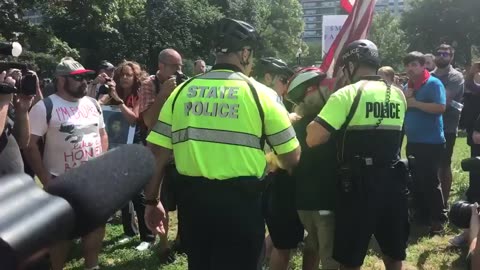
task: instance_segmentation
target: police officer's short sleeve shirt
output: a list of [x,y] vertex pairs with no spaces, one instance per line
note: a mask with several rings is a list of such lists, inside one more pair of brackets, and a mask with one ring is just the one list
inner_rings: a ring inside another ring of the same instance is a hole
[[345,87],[340,89],[331,95],[328,101],[323,108],[315,120],[319,123],[331,133],[335,131],[340,129],[346,120],[356,94],[356,89],[351,85]]

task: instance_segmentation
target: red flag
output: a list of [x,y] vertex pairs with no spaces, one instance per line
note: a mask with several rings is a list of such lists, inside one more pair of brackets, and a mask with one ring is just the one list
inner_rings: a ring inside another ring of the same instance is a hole
[[[322,64],[320,68],[327,73],[328,78],[332,78],[337,68],[335,63],[344,47],[346,46],[355,40],[366,38],[371,24],[376,0],[342,0],[342,2],[354,2],[352,10],[339,33],[336,37],[329,50],[325,56]],[[324,83],[329,83],[328,81]]]
[[341,6],[346,12],[351,13],[351,12],[353,8],[353,6],[355,2],[355,0],[341,0]]

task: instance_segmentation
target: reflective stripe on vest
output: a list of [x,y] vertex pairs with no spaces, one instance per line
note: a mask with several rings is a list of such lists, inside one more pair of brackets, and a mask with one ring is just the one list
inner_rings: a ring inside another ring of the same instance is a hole
[[188,128],[176,131],[172,133],[172,142],[173,144],[185,142],[189,140],[209,142],[242,146],[249,147],[257,149],[261,149],[260,142],[260,138],[254,135],[250,134],[230,131],[199,128],[188,127]]
[[275,146],[283,144],[289,141],[294,137],[295,137],[295,132],[292,126],[291,126],[286,129],[282,131],[272,135],[267,136],[267,139],[269,143],[273,146]]
[[168,124],[160,121],[157,121],[152,130],[159,134],[163,135],[169,138],[173,137],[172,136],[172,129],[171,125]]

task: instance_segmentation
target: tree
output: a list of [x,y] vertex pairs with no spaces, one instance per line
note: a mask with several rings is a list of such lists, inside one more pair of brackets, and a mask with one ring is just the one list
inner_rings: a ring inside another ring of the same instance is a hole
[[300,36],[304,28],[302,6],[298,0],[209,0],[209,3],[218,7],[224,16],[245,21],[253,25],[257,30],[262,39],[262,49],[258,52],[257,56],[271,56],[281,58],[288,62],[295,61],[296,52],[300,46],[305,53],[308,49],[305,43],[301,40]]
[[408,47],[407,39],[405,33],[401,28],[399,19],[388,12],[383,12],[375,15],[373,19],[370,31],[369,38],[372,41],[378,46],[382,66],[392,66],[396,71],[403,70],[403,66],[402,59],[405,55],[407,53]]
[[16,32],[21,32],[24,30],[25,24],[21,19],[21,8],[15,0],[0,0],[0,35],[6,39],[10,40],[16,37]]
[[403,15],[402,20],[402,28],[406,30],[407,37],[410,43],[410,50],[416,50],[426,52],[432,52],[439,44],[444,42],[449,43],[457,48],[455,56],[457,63],[468,64],[471,60],[471,51],[472,45],[480,45],[480,33],[477,26],[480,25],[480,18],[477,13],[480,9],[480,1],[476,0],[413,0],[409,3],[410,7]]
[[301,5],[298,0],[270,0],[270,14],[265,18],[263,27],[259,27],[259,31],[264,42],[264,54],[268,56],[276,56],[281,58],[288,62],[293,62],[296,58],[296,54],[299,48],[306,52],[308,49],[307,45],[302,41],[301,36],[304,30],[303,13]]

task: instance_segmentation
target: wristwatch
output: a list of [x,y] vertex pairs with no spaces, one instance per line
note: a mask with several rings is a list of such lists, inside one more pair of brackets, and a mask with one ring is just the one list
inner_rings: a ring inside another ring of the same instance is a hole
[[149,205],[154,206],[159,205],[157,204],[161,201],[158,198],[156,199],[145,199],[145,205]]

